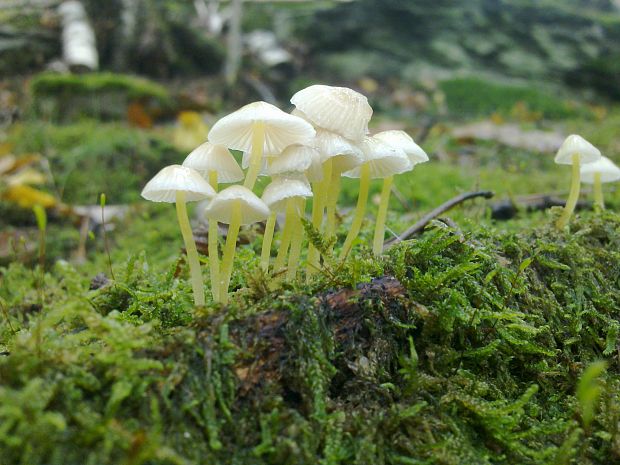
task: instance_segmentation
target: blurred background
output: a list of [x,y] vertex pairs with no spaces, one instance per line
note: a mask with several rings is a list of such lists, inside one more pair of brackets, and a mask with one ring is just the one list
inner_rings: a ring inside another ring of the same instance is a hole
[[[340,1],[212,0],[0,0],[0,263],[34,259],[38,232],[31,207],[42,204],[48,211],[48,259],[63,258],[84,263],[102,249],[99,193],[107,194],[106,227],[111,233],[113,255],[124,257],[138,247],[165,263],[176,258],[179,247],[161,248],[162,240],[181,247],[171,208],[147,205],[138,196],[145,182],[165,164],[180,163],[190,150],[205,140],[210,125],[222,115],[254,100],[265,100],[289,111],[291,94],[316,82],[351,87],[367,95],[375,111],[370,130],[406,129],[429,154],[431,161],[396,179],[388,226],[397,233],[429,210],[459,193],[480,189],[494,190],[494,200],[473,202],[450,214],[467,228],[482,223],[517,229],[540,219],[541,210],[566,194],[570,170],[553,165],[553,155],[566,135],[575,132],[586,137],[617,163],[620,159],[620,0],[357,0]],[[355,202],[357,185],[347,181],[343,193],[343,212]],[[609,187],[608,205],[612,208],[620,204],[616,189]],[[372,187],[375,201],[380,185]]]

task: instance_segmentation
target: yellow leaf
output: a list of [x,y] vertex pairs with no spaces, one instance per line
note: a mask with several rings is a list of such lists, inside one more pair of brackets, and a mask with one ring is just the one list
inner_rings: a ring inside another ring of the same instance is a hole
[[14,185],[8,187],[2,194],[3,199],[15,203],[23,208],[31,208],[37,205],[47,208],[54,206],[58,203],[52,195],[25,185]]
[[43,184],[45,181],[45,176],[41,173],[33,169],[27,168],[13,175],[7,177],[7,183],[9,186],[22,185],[34,185]]

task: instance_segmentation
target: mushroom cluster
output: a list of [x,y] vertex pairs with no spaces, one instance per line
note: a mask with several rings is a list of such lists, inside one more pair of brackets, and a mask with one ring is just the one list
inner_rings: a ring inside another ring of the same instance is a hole
[[[209,265],[212,296],[215,302],[227,303],[238,234],[241,226],[266,220],[260,261],[262,270],[267,274],[286,270],[286,279],[292,280],[297,277],[303,254],[304,236],[303,219],[306,215],[306,200],[312,199],[311,221],[314,228],[327,236],[333,236],[336,231],[336,212],[342,176],[359,179],[360,186],[357,207],[341,253],[342,259],[352,250],[364,219],[370,184],[373,179],[383,179],[383,188],[374,232],[373,251],[377,256],[382,252],[388,204],[394,175],[411,171],[416,164],[429,160],[426,154],[404,131],[386,131],[370,136],[367,127],[373,112],[365,96],[349,88],[313,85],[296,93],[290,101],[295,107],[290,114],[266,102],[253,102],[222,118],[213,125],[205,142],[190,153],[181,166],[173,165],[162,169],[144,188],[142,196],[150,201],[176,203],[178,219],[186,249],[195,304],[204,306],[205,300],[200,263],[186,211],[186,201],[204,200],[208,202],[203,214],[209,221],[208,237]],[[320,268],[321,254],[313,245],[308,244],[306,274],[308,278]],[[285,215],[277,254],[272,264],[272,247],[278,212]],[[218,223],[228,224],[228,232],[220,261],[218,241]],[[253,192],[258,176],[271,177],[260,198]],[[242,167],[248,169],[245,174],[229,150],[243,151]],[[234,184],[220,191],[219,184]]]

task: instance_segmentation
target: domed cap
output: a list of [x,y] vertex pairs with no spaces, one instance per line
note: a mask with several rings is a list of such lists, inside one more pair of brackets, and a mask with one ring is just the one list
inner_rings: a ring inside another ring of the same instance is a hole
[[600,160],[592,163],[585,164],[580,167],[581,175],[581,181],[585,183],[592,184],[594,183],[595,174],[599,172],[601,182],[604,183],[614,182],[620,180],[620,168],[605,156],[601,156]]
[[401,130],[388,130],[377,133],[373,137],[393,147],[403,150],[410,160],[413,165],[425,162],[429,160],[428,156],[422,148],[405,132]]
[[304,178],[282,178],[275,178],[265,189],[263,193],[262,199],[272,210],[281,212],[285,209],[287,200],[294,197],[303,198],[312,197],[312,192],[308,183]]
[[[412,169],[413,165],[404,151],[387,144],[373,137],[366,137],[360,145],[365,157],[365,163],[369,166],[371,179],[382,178],[402,173]],[[357,167],[342,174],[345,176],[353,178],[360,178],[361,167]]]
[[235,159],[226,147],[205,142],[193,150],[186,158],[182,165],[194,169],[203,176],[207,177],[213,171],[217,172],[218,178],[218,183],[234,183],[243,180],[244,174]]
[[365,159],[362,151],[357,145],[336,133],[331,131],[318,129],[316,136],[311,144],[318,150],[321,155],[321,159],[322,163],[331,158],[335,169],[341,172],[352,169],[361,164]]
[[172,203],[176,202],[176,192],[185,192],[186,201],[198,201],[214,197],[217,194],[207,181],[196,171],[190,168],[179,165],[171,165],[164,168],[155,175],[145,186],[141,194],[143,198],[155,202],[163,202]]
[[251,224],[266,219],[270,212],[268,206],[250,190],[242,186],[234,185],[224,189],[216,195],[205,210],[204,214],[209,218],[222,223],[230,224],[233,207],[238,201],[241,207],[241,225]]
[[315,131],[311,124],[301,118],[287,113],[268,103],[260,101],[249,104],[217,121],[209,132],[208,139],[211,143],[219,144],[232,149],[250,152],[252,148],[252,137],[254,129],[254,123],[261,122],[265,124],[263,153],[267,155],[280,154],[287,146],[298,143],[305,143],[315,135]]
[[299,91],[291,98],[291,102],[304,114],[306,118],[316,126],[335,132],[344,137],[354,141],[360,141],[368,132],[368,123],[371,118],[373,111],[365,96],[351,89],[343,87],[335,87],[324,85],[313,85]]
[[267,171],[271,176],[289,173],[304,173],[311,165],[313,158],[320,156],[314,148],[307,146],[296,144],[288,147],[278,156],[268,159]]
[[579,135],[570,135],[565,140],[558,151],[555,157],[555,163],[572,165],[573,163],[572,159],[574,154],[578,154],[581,164],[585,164],[595,162],[601,158],[601,154],[599,150]]

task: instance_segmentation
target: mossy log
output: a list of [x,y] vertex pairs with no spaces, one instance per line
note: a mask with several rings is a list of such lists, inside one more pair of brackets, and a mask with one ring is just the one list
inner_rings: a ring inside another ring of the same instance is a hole
[[163,276],[150,271],[143,256],[131,259],[125,270],[115,269],[117,279],[92,292],[72,268],[61,262],[44,278],[18,264],[1,269],[0,316],[0,447],[3,464],[389,464],[608,464],[620,461],[620,372],[618,334],[620,327],[620,216],[610,212],[576,219],[565,233],[553,229],[554,210],[543,227],[516,235],[488,229],[470,234],[433,222],[419,238],[396,245],[381,261],[364,254],[330,266],[307,287],[286,284],[274,291],[264,284],[258,265],[240,253],[247,274],[237,272],[232,286],[239,289],[229,307],[193,312],[188,283],[175,277],[176,266]]

